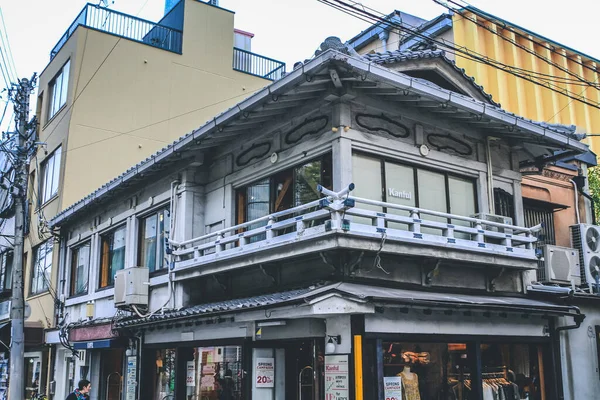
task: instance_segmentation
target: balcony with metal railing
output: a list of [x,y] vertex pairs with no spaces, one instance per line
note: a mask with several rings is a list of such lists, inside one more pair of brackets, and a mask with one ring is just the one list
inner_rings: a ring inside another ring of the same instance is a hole
[[366,251],[376,251],[380,247],[384,253],[415,257],[434,257],[439,259],[520,269],[536,269],[535,233],[541,230],[541,226],[527,228],[441,212],[356,197],[349,194],[351,186],[338,194],[319,187],[324,198],[179,243],[173,241],[176,272],[203,268],[212,270],[216,263],[226,262],[228,268],[266,262],[276,259],[291,258],[299,255],[336,249],[356,249]]
[[233,48],[233,69],[241,72],[267,79],[273,81],[282,78],[285,73],[285,63],[238,48]]
[[[73,34],[78,26],[83,26],[130,40],[142,43],[165,50],[177,53],[181,53],[183,32],[170,24],[165,24],[157,23],[88,3],[83,9],[59,40],[50,53],[51,61]],[[167,21],[164,17],[162,21]]]

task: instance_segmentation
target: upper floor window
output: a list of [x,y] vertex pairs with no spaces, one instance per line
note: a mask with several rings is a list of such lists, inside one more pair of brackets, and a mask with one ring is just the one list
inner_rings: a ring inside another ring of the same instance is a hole
[[51,276],[53,251],[53,240],[49,239],[36,248],[34,254],[35,254],[31,284],[31,289],[30,291],[32,295],[42,293],[48,290]]
[[6,251],[0,255],[0,291],[6,291],[12,289],[12,278],[13,256],[14,255],[13,251]]
[[42,172],[41,176],[42,180],[41,185],[41,204],[45,203],[54,197],[58,192],[61,157],[61,147],[58,147],[50,156],[45,159],[42,165]]
[[101,236],[101,256],[100,263],[99,286],[101,288],[109,287],[114,285],[114,276],[117,271],[124,268],[125,261],[126,227],[123,226]]
[[70,65],[70,61],[67,61],[66,63],[54,78],[49,84],[49,94],[48,117],[48,121],[66,104],[68,88]]
[[88,293],[89,270],[90,258],[90,241],[73,249],[72,248],[71,259],[71,276],[70,295],[74,296]]
[[[414,167],[360,154],[353,154],[353,181],[356,186],[353,194],[359,197],[410,207],[416,207],[434,211],[462,216],[471,216],[477,212],[475,183],[473,179],[465,178],[442,172]],[[408,211],[371,205],[361,204],[361,208],[370,209],[376,211],[409,216]],[[447,217],[427,215],[428,220],[452,223],[458,225],[468,225],[466,221],[453,219],[449,221]],[[430,228],[423,228],[423,232],[432,233]],[[392,227],[402,229],[402,225]]]
[[165,239],[168,235],[170,227],[170,218],[168,210],[164,209],[145,217],[140,220],[139,240],[138,255],[139,265],[148,268],[150,272],[158,271],[166,266],[165,259]]
[[[272,213],[292,208],[319,199],[320,195],[317,190],[317,185],[320,184],[327,188],[332,188],[332,168],[331,153],[304,164],[277,173],[238,190],[237,195],[237,224],[257,219]],[[266,224],[266,220],[247,227],[251,230]],[[254,236],[251,241],[261,240],[261,236]]]

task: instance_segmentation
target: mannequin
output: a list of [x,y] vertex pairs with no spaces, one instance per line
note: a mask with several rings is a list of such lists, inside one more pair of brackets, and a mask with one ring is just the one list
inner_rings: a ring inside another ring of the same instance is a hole
[[410,364],[406,364],[403,369],[398,375],[398,376],[402,377],[403,395],[403,400],[421,400],[420,397],[418,378],[417,374],[411,371],[411,367]]

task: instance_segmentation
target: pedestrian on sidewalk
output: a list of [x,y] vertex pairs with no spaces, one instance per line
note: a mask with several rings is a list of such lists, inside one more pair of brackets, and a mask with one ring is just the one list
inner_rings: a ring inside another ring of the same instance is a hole
[[90,381],[84,379],[79,381],[78,386],[74,391],[67,396],[66,400],[88,400],[89,398],[89,393],[91,388],[91,384]]

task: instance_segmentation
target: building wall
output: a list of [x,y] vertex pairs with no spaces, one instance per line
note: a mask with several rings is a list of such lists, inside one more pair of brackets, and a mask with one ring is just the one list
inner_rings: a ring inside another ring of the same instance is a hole
[[[525,176],[522,183],[522,194],[524,198],[543,201],[567,207],[554,213],[554,228],[556,245],[571,248],[569,226],[577,223],[575,209],[574,188],[572,184],[569,180],[577,175],[577,171],[569,170],[557,167],[548,167],[542,174]],[[578,205],[579,203],[580,222],[586,222],[586,209],[583,197],[579,196]]]
[[[199,126],[205,121],[265,86],[270,81],[232,70],[234,13],[193,0],[185,0],[185,10],[182,54],[177,54],[80,26],[41,74],[39,83],[38,116],[40,123],[40,141],[47,143],[31,164],[30,172],[35,179],[30,183],[30,198],[36,202],[31,211],[37,210],[40,167],[46,157],[62,145],[62,152],[58,196],[39,207],[44,220],[49,220],[59,212],[158,150]],[[66,106],[48,121],[48,85],[69,58],[71,62],[68,92]],[[49,238],[48,234],[38,235],[38,217],[32,212],[31,233],[26,239],[25,252],[28,256],[25,271],[25,294],[29,294],[33,261],[33,248]],[[32,309],[30,320],[52,323],[55,303],[48,292],[28,299]],[[53,289],[57,287],[58,268],[53,267],[51,279]],[[53,266],[59,265],[59,250],[55,246]]]
[[[553,91],[478,62],[459,57],[455,60],[459,66],[465,69],[467,74],[475,77],[478,83],[482,85],[504,109],[533,120],[546,121],[551,123],[572,124],[589,133],[594,133],[600,131],[600,114],[597,109],[566,97]],[[504,63],[528,70],[562,77],[575,78],[550,65],[545,61],[516,46],[469,20],[478,18],[469,12],[466,18],[458,14],[453,15],[454,42],[459,47],[463,46]],[[520,37],[510,30],[488,22],[480,17],[479,22],[544,57],[591,82],[597,82],[600,78],[600,73],[595,72],[529,41]],[[600,102],[600,91],[592,88],[583,91],[584,87],[568,84],[556,84],[559,88],[569,90],[576,95],[580,94],[592,102]],[[597,68],[597,61],[558,47],[556,50],[591,68]],[[597,137],[590,140],[591,150],[597,153],[600,147]],[[536,38],[538,42],[544,38]]]
[[[600,342],[600,338],[596,338],[595,327],[600,325],[600,312],[597,301],[581,307],[581,311],[587,316],[579,329],[570,330],[560,333],[561,360],[564,392],[564,400],[573,400],[598,398],[600,391],[600,371],[598,347]],[[572,324],[572,320],[561,321],[561,324]]]

